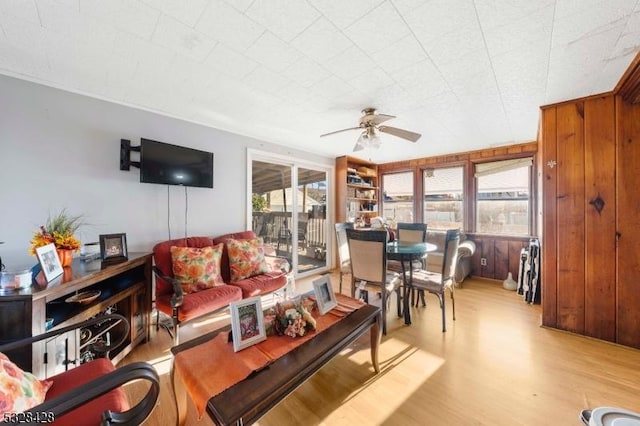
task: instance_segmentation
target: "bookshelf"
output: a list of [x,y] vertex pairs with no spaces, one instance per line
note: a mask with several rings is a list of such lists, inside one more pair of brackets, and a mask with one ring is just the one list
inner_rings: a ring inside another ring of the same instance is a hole
[[336,158],[336,222],[354,221],[360,219],[367,223],[371,217],[378,216],[379,200],[379,191],[377,169],[377,165],[367,161],[353,157],[345,156]]

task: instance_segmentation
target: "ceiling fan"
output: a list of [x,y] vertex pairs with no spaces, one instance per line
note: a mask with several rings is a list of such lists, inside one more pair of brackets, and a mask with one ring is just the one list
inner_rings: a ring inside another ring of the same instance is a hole
[[379,132],[390,134],[394,136],[414,142],[420,140],[421,134],[398,128],[387,126],[381,126],[380,124],[396,117],[395,116],[383,114],[377,114],[375,108],[366,108],[362,110],[363,115],[360,119],[358,126],[339,130],[320,135],[320,137],[323,137],[351,130],[362,129],[362,132],[358,138],[353,151],[360,151],[366,147],[379,148],[381,144],[379,136]]

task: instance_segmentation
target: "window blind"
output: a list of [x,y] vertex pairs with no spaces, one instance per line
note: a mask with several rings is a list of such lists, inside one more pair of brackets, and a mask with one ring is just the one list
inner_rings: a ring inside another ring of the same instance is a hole
[[532,157],[525,157],[527,158],[522,158],[506,160],[484,163],[480,163],[475,165],[475,178],[485,176],[505,171],[533,165],[533,161]]

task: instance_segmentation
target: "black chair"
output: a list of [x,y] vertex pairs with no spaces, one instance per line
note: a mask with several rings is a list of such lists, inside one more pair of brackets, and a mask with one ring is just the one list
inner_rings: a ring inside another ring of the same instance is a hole
[[[278,232],[278,237],[276,247],[276,251],[280,251],[280,247],[282,244],[286,248],[286,252],[290,252],[290,247],[291,249],[293,239],[292,236],[292,232],[289,228],[285,221],[283,223]],[[299,248],[306,249],[307,245],[308,221],[306,220],[298,220],[298,226],[297,239]],[[300,216],[307,216],[301,214]]]
[[367,292],[372,285],[376,291],[380,291],[382,299],[381,305],[382,311],[382,332],[386,335],[386,323],[387,303],[391,294],[395,291],[397,300],[398,316],[402,316],[400,288],[402,283],[401,277],[396,273],[386,271],[386,247],[388,239],[387,231],[360,231],[353,229],[347,229],[346,232],[349,248],[351,271],[351,296],[355,297],[356,282],[359,282],[359,288],[365,301],[369,300]]
[[397,223],[397,239],[400,241],[418,242],[422,242],[426,241],[427,224],[423,223]]
[[[423,223],[398,223],[396,239],[400,242],[426,242],[427,230],[427,224]],[[427,253],[420,259],[411,260],[411,269],[426,269],[426,263]],[[397,260],[389,260],[387,266],[388,269],[395,272],[402,273],[402,263]],[[412,306],[415,298],[416,307],[420,299],[422,300],[423,306],[426,306],[425,296],[423,291],[418,291],[418,297],[415,297],[415,292],[412,291],[411,296],[411,302]]]
[[282,225],[278,231],[278,235],[276,247],[276,254],[281,251],[281,244],[285,248],[285,253],[290,253],[291,249],[292,240],[291,236],[291,232],[289,228],[283,225]]
[[263,241],[267,242],[271,242],[272,238],[273,218],[272,213],[268,212],[253,212],[253,229],[256,235],[263,238]]
[[[14,351],[44,340],[49,340],[74,330],[97,326],[112,326],[120,332],[120,339],[107,346],[100,343],[95,344],[95,353],[103,355],[47,379],[54,383],[47,392],[44,402],[26,411],[40,418],[45,413],[55,419],[57,424],[110,425],[124,424],[129,425],[137,425],[142,423],[154,409],[159,395],[160,385],[158,374],[152,365],[145,362],[137,362],[116,368],[108,358],[109,349],[113,350],[123,344],[129,333],[129,323],[123,316],[116,314],[95,317],[79,323],[54,330],[39,335],[0,345],[0,352]],[[150,385],[143,398],[135,405],[131,407],[124,391],[123,384],[145,379]],[[78,360],[64,360],[71,365]]]
[[307,248],[308,242],[307,238],[308,230],[308,221],[299,221],[298,224],[298,239],[299,247],[305,249]]
[[334,224],[336,236],[337,249],[339,260],[340,277],[339,284],[339,292],[342,293],[343,275],[351,273],[351,269],[348,242],[346,232],[347,229],[354,229],[354,224],[349,222],[339,223]]
[[[397,232],[396,239],[400,242],[426,242],[427,228],[427,224],[421,223],[397,223]],[[389,260],[387,264],[388,269],[392,271],[402,273],[402,266],[400,261],[396,260]],[[413,260],[411,266],[415,269],[425,269],[425,263],[426,255],[421,259]]]
[[455,273],[458,247],[460,239],[460,229],[453,229],[447,231],[445,239],[442,273],[435,273],[424,270],[413,271],[411,283],[412,289],[416,289],[426,291],[437,296],[439,300],[442,313],[442,331],[446,333],[445,304],[445,290],[450,290],[452,302],[453,319],[455,322],[455,300],[454,296],[455,288]]

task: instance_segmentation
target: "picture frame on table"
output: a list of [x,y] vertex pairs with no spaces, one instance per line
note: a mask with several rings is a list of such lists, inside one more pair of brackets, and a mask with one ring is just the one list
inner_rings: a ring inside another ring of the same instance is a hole
[[100,251],[101,260],[106,263],[116,263],[127,260],[128,258],[126,235],[125,233],[117,233],[115,234],[103,234],[99,235]]
[[337,300],[330,280],[330,276],[326,274],[317,279],[312,282],[317,304],[320,314],[323,315],[332,309],[337,306]]
[[56,244],[51,243],[35,249],[38,260],[47,283],[63,274],[63,268],[59,259],[55,245]]
[[261,298],[258,296],[231,303],[229,304],[231,317],[232,336],[234,352],[237,352],[266,339],[266,332],[264,324],[264,318],[261,303]]

